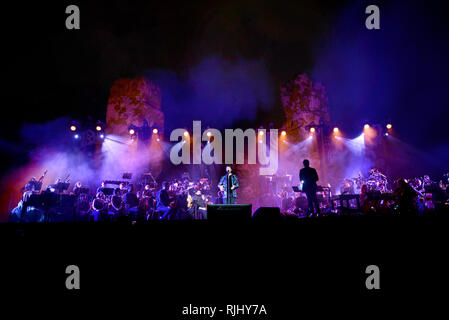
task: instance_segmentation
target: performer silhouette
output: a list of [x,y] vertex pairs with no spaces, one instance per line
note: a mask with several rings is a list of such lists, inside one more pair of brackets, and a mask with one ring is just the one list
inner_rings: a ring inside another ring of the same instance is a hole
[[309,160],[305,159],[303,162],[304,168],[300,170],[299,177],[302,184],[302,191],[305,192],[307,197],[310,216],[314,216],[314,207],[315,205],[316,215],[320,215],[320,210],[318,200],[316,195],[317,189],[317,181],[319,180],[318,175],[316,169],[310,167]]
[[223,204],[235,204],[236,202],[237,194],[236,190],[239,186],[238,180],[236,175],[232,173],[232,169],[230,165],[226,166],[226,175],[222,176],[218,185],[219,188],[222,195],[222,198]]

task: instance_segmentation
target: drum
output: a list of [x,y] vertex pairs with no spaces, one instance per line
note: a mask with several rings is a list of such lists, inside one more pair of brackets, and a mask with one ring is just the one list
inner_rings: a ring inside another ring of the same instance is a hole
[[355,193],[354,182],[352,179],[344,179],[341,184],[340,187],[340,193],[343,194],[353,194]]

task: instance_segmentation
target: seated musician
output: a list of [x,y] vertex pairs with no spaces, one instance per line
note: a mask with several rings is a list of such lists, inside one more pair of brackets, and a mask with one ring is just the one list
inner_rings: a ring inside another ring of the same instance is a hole
[[91,217],[92,215],[94,221],[99,221],[103,217],[107,210],[104,193],[100,192],[98,192],[95,199],[93,200],[92,205],[92,210]]
[[201,192],[202,191],[198,189],[195,193],[192,199],[192,203],[194,215],[195,220],[196,219],[207,219],[207,211],[205,197]]
[[173,213],[172,217],[178,219],[184,219],[184,217],[186,217],[188,209],[188,193],[186,189],[182,188],[180,188],[176,196],[173,207],[172,206]]
[[106,185],[104,181],[102,183],[101,181],[101,186],[97,189],[97,193],[99,192],[103,192],[104,194],[104,190],[106,187]]
[[417,213],[416,200],[417,202],[417,192],[403,179],[397,179],[398,186],[393,195],[398,198],[399,206],[399,211],[401,215],[412,215]]
[[170,214],[171,208],[169,207],[170,203],[170,198],[168,193],[170,186],[169,182],[164,182],[163,184],[163,188],[157,193],[156,200],[157,204],[156,205],[156,210],[161,213],[160,219],[168,219],[170,218]]
[[121,215],[124,213],[124,209],[125,205],[123,200],[120,194],[120,190],[121,189],[118,188],[114,189],[114,193],[111,199],[111,206],[109,211],[108,214],[113,215]]
[[123,196],[128,192],[128,188],[127,190],[125,183],[120,183],[119,187],[121,196]]
[[125,208],[125,214],[132,215],[135,217],[137,216],[138,210],[139,201],[136,194],[133,191],[133,187],[130,183],[130,185],[128,185],[127,192],[122,196]]
[[361,187],[360,192],[360,206],[363,212],[366,213],[370,211],[372,206],[371,205],[370,201],[368,199],[368,186],[367,184],[363,184]]
[[82,184],[79,180],[78,182],[76,182],[72,192],[77,196],[79,196],[82,186]]

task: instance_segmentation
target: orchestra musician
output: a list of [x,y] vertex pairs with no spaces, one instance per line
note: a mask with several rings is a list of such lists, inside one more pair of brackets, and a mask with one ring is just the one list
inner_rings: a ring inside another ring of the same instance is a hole
[[77,196],[79,196],[82,186],[82,183],[79,181],[78,180],[75,184],[75,185],[72,191],[74,195],[75,194]]
[[170,199],[168,191],[169,191],[170,185],[168,182],[163,182],[162,186],[163,186],[161,190],[157,193],[156,198],[156,210],[161,213],[160,219],[170,219],[170,210],[171,212],[170,203]]
[[117,216],[123,215],[125,207],[124,202],[120,194],[120,190],[121,189],[118,188],[114,189],[114,193],[111,199],[110,208],[108,214],[113,216],[111,217],[113,218]]
[[94,221],[98,221],[103,218],[104,215],[107,210],[107,204],[105,200],[105,196],[103,192],[98,192],[95,198],[92,203],[92,210],[91,215]]
[[399,210],[400,214],[405,215],[413,215],[417,213],[417,205],[416,207],[418,193],[402,178],[397,180],[398,186],[393,195],[398,198],[399,206]]
[[194,219],[199,219],[203,220],[207,219],[206,196],[202,193],[200,189],[197,189],[192,199],[192,203]]
[[104,194],[104,190],[106,187],[106,185],[104,181],[103,182],[102,180],[101,185],[97,190],[97,194],[99,192],[103,192]]
[[125,183],[124,184],[123,182],[119,184],[120,195],[123,196],[129,191],[127,189]]

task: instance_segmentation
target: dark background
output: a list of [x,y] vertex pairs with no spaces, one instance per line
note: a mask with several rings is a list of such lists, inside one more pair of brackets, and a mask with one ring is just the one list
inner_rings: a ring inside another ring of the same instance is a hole
[[[444,164],[449,154],[447,121],[448,117],[448,32],[444,1],[377,1],[381,14],[381,30],[366,30],[364,9],[372,2],[362,1],[190,1],[113,1],[77,2],[81,12],[81,30],[66,30],[65,25],[65,8],[72,2],[48,3],[9,3],[2,6],[1,31],[2,35],[3,121],[0,131],[2,171],[27,160],[27,139],[22,136],[23,123],[45,123],[63,116],[85,119],[89,114],[95,119],[104,119],[111,83],[118,78],[151,74],[155,70],[174,73],[182,79],[192,67],[211,55],[231,64],[239,59],[260,61],[266,66],[272,81],[273,104],[267,109],[257,109],[257,116],[245,125],[259,126],[269,121],[280,127],[283,121],[278,87],[299,73],[306,72],[316,81],[323,82],[328,92],[332,120],[350,136],[358,135],[364,123],[392,123],[400,138],[418,150],[439,159]],[[168,128],[176,116],[162,98],[162,106],[167,115]]]
[[[71,3],[18,2],[2,4],[2,124],[0,128],[2,171],[26,161],[28,149],[21,128],[25,122],[45,123],[63,116],[104,118],[110,86],[117,78],[143,75],[154,69],[170,70],[182,75],[192,66],[213,53],[230,62],[241,57],[248,59],[263,59],[274,81],[273,94],[278,95],[278,86],[298,73],[307,72],[315,80],[323,82],[328,91],[333,121],[355,135],[365,121],[391,121],[402,139],[433,156],[445,158],[448,140],[447,59],[448,31],[444,1],[250,1],[132,2],[128,1],[76,2],[81,8],[81,31],[65,30],[65,7]],[[181,224],[114,227],[94,225],[1,225],[2,254],[0,291],[9,298],[4,309],[35,314],[42,311],[62,317],[74,313],[84,316],[93,310],[99,316],[124,314],[128,318],[136,314],[173,319],[180,304],[267,303],[273,319],[297,318],[307,312],[317,316],[391,314],[403,316],[425,307],[424,298],[433,298],[432,306],[425,309],[427,317],[440,307],[438,297],[444,298],[446,221],[432,217],[408,221],[379,219],[339,219],[268,227],[189,225]],[[64,269],[69,263],[81,266],[82,292],[67,292],[64,288]],[[366,292],[363,286],[366,276],[362,271],[369,263],[381,266],[381,292]],[[381,31],[364,30],[364,7],[374,3],[381,8]],[[280,103],[278,97],[271,110],[259,112],[254,124],[269,117],[279,124],[283,119],[279,115]]]

